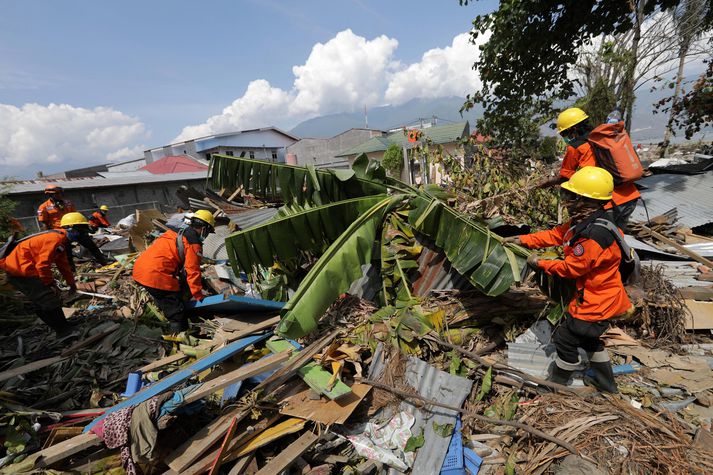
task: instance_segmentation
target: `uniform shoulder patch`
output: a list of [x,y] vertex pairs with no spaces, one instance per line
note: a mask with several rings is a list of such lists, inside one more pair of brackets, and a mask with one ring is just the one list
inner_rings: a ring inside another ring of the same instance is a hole
[[582,244],[580,243],[579,243],[575,245],[573,249],[573,254],[578,257],[583,255],[585,251],[585,250]]

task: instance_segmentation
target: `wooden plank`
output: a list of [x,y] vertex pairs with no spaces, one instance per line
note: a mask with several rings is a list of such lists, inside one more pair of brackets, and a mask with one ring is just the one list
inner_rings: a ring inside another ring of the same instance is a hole
[[698,262],[703,264],[709,267],[709,268],[713,268],[713,262],[688,249],[671,239],[656,232],[645,226],[643,226],[644,229],[648,230],[651,234],[656,239],[672,246],[682,253],[690,257]]
[[[17,473],[24,471],[28,471],[33,468],[43,468],[48,467],[90,447],[101,445],[102,443],[101,439],[93,433],[85,433],[59,443],[32,455],[18,465]],[[12,468],[11,464],[8,468]],[[29,467],[29,470],[24,469]]]
[[182,473],[220,438],[228,431],[230,425],[234,418],[241,422],[251,411],[238,408],[212,421],[201,429],[192,437],[172,452],[164,459],[164,463],[173,471],[177,473]]
[[85,339],[64,350],[60,355],[32,362],[22,366],[5,371],[0,374],[0,382],[47,367],[65,360],[70,356],[85,347],[105,337],[116,330],[120,325],[115,323],[102,332]]
[[221,465],[225,452],[225,450],[234,433],[238,422],[237,418],[233,418],[232,422],[226,434],[222,444],[211,468],[208,475],[216,475]]
[[228,475],[240,475],[244,473],[247,469],[249,465],[254,459],[254,453],[251,453],[243,457],[238,460],[228,473]]
[[252,363],[243,366],[233,371],[227,373],[219,377],[204,383],[196,390],[188,395],[183,403],[188,404],[203,398],[234,383],[275,369],[288,360],[292,352],[288,350],[277,354],[273,354]]
[[281,472],[286,469],[299,457],[315,443],[320,438],[310,431],[308,431],[282,451],[262,468],[258,471],[256,475],[273,475]]
[[271,335],[269,334],[253,336],[238,340],[212,353],[190,365],[175,372],[141,391],[132,397],[107,409],[104,415],[97,418],[85,428],[85,432],[89,431],[109,414],[124,408],[137,405],[147,400],[172,388],[172,387],[185,381],[194,375],[214,366],[242,351],[249,346],[267,338]]
[[241,457],[273,442],[287,435],[298,432],[303,429],[307,421],[299,418],[290,418],[264,431],[256,437],[236,449],[235,453],[230,456]]
[[713,302],[708,302],[692,300],[684,300],[684,301],[690,312],[686,313],[685,330],[704,330],[713,329]]
[[143,372],[141,373],[146,373],[158,368],[164,366],[180,361],[189,357],[181,352],[163,358],[155,361],[140,368],[137,370]]
[[[235,437],[229,442],[223,462],[227,463],[235,459],[234,451],[236,447],[242,446],[259,435],[266,429],[276,422],[281,417],[278,413],[277,415],[265,417],[253,425],[253,432],[245,432]],[[182,475],[198,475],[203,473],[209,469],[212,462],[218,454],[218,448],[209,453],[189,467],[183,471]]]
[[683,288],[680,288],[679,291],[684,299],[689,299],[701,301],[713,301],[713,287],[687,287]]
[[344,424],[348,418],[358,405],[368,393],[372,386],[360,383],[354,383],[351,387],[351,393],[338,400],[311,399],[310,394],[311,390],[304,386],[301,388],[297,387],[290,396],[280,402],[283,404],[279,412],[283,414],[329,425],[334,424]]

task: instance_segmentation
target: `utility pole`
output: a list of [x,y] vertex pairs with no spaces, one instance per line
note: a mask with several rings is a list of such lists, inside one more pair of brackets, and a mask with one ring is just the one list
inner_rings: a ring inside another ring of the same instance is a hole
[[367,108],[365,103],[364,107],[364,111],[365,127],[367,129],[369,128],[368,123]]

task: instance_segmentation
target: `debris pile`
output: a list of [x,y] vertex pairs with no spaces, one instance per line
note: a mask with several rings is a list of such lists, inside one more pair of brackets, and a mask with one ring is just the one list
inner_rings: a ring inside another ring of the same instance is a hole
[[[583,366],[568,387],[546,380],[554,354],[551,338],[562,313],[565,283],[527,274],[525,249],[504,244],[486,223],[450,208],[435,189],[419,190],[388,180],[374,165],[359,159],[349,174],[215,156],[211,184],[218,192],[186,194],[194,208],[204,206],[225,220],[204,243],[203,281],[213,295],[190,305],[192,318],[189,332],[169,336],[165,317],[129,276],[134,260],[173,217],[139,210],[125,231],[131,248],[108,267],[78,266],[80,297],[65,307],[75,331],[61,339],[33,317],[20,296],[4,285],[0,297],[5,310],[0,357],[0,428],[4,435],[3,474],[49,470],[73,473],[291,473],[314,474],[345,473],[565,473],[574,466],[592,473],[708,473],[713,471],[713,341],[691,316],[690,300],[710,304],[713,288],[680,289],[667,276],[663,265],[645,265],[641,288],[629,290],[638,310],[626,319],[614,321],[603,339],[612,357],[620,394],[604,396],[582,383]],[[661,259],[656,233],[680,243],[671,220],[638,228]]]

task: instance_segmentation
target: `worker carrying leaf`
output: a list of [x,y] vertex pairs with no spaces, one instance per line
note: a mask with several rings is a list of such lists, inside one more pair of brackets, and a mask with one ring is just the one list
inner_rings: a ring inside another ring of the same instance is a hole
[[62,308],[61,293],[54,280],[52,272],[52,264],[56,266],[72,291],[76,291],[75,279],[68,260],[67,248],[74,242],[81,233],[86,233],[88,226],[86,218],[78,212],[70,212],[62,216],[59,229],[52,229],[28,236],[18,240],[11,239],[3,248],[0,266],[7,274],[9,283],[29,298],[38,317],[58,334],[65,334],[70,330],[70,326],[66,320]]
[[95,231],[101,228],[107,228],[111,226],[111,225],[106,216],[110,208],[106,205],[101,205],[99,209],[93,213],[89,220],[89,224],[91,228]]
[[607,392],[616,393],[617,389],[608,353],[599,337],[608,329],[610,318],[624,314],[632,308],[624,287],[621,272],[623,233],[613,223],[604,206],[612,199],[613,181],[612,175],[602,168],[586,166],[574,173],[568,181],[562,183],[562,197],[570,217],[569,221],[553,229],[504,239],[504,242],[516,243],[534,249],[563,245],[564,259],[552,260],[540,259],[534,252],[528,259],[528,264],[549,274],[575,280],[576,292],[569,304],[567,311],[554,336],[557,354],[550,378],[552,382],[567,384],[573,371],[582,368],[578,348],[583,348],[589,357],[589,365],[595,375],[590,378],[585,376],[585,382]]
[[[76,213],[76,209],[72,202],[64,199],[64,191],[62,187],[52,184],[45,186],[45,194],[49,198],[38,207],[38,221],[40,222],[41,228],[47,230],[60,228],[62,218],[69,213]],[[79,234],[76,242],[89,251],[97,262],[103,265],[110,264],[113,260],[104,255],[92,239],[88,232]],[[70,266],[74,266],[71,255],[71,250],[68,248],[68,256],[70,260]],[[84,220],[87,225],[87,231],[89,231],[89,225],[85,217]]]
[[203,238],[214,231],[215,219],[208,210],[198,210],[191,216],[188,227],[169,229],[158,238],[136,259],[133,270],[133,279],[145,288],[169,321],[171,333],[176,333],[187,330],[188,324],[182,292],[182,279],[186,283],[193,298],[199,301],[203,299],[200,265]]
[[558,177],[543,181],[539,187],[549,187],[571,178],[577,170],[587,166],[603,168],[612,174],[614,183],[612,198],[605,206],[613,221],[616,225],[626,231],[626,225],[630,216],[636,208],[637,201],[641,196],[634,182],[642,176],[643,168],[624,126],[624,121],[613,121],[593,128],[588,116],[581,108],[572,107],[559,114],[556,125],[559,133],[567,144],[566,150]]

